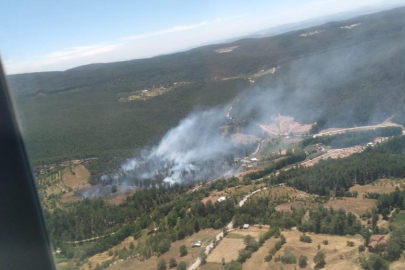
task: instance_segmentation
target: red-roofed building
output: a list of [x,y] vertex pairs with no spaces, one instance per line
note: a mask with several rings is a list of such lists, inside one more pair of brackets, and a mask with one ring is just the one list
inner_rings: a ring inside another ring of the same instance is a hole
[[386,245],[388,240],[384,239],[384,235],[374,235],[370,238],[370,242],[368,246],[370,251],[375,250],[377,246],[382,245]]

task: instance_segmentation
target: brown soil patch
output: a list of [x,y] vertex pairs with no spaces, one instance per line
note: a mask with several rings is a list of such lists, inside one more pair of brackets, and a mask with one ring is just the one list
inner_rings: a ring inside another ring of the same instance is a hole
[[[161,258],[165,259],[168,264],[170,258],[174,258],[178,261],[176,262],[185,261],[189,267],[198,257],[200,253],[214,238],[220,231],[212,229],[206,229],[197,233],[182,240],[172,243],[169,251],[158,258],[154,256],[147,260],[143,261],[136,259],[132,259],[117,263],[107,268],[109,270],[131,270],[135,269],[150,270],[157,270],[157,261]],[[188,256],[180,257],[179,249],[181,245],[186,245],[188,252]],[[202,241],[202,247],[198,248],[191,248],[191,243],[196,240]]]

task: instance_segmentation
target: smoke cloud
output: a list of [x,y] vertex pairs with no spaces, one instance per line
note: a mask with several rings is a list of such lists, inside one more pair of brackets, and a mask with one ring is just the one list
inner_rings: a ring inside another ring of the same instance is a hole
[[[398,104],[391,99],[401,95],[402,88],[389,87],[392,95],[384,95],[387,88],[384,74],[388,68],[394,78],[402,78],[402,71],[391,67],[392,63],[400,67],[397,55],[404,55],[404,44],[402,38],[389,43],[376,39],[366,43],[348,39],[324,48],[320,51],[311,51],[302,58],[267,68],[277,68],[274,74],[254,77],[255,83],[236,98],[234,104],[192,113],[180,122],[178,126],[168,131],[157,146],[126,162],[117,174],[103,177],[111,181],[146,187],[160,182],[173,183],[211,180],[238,169],[233,162],[233,156],[243,157],[228,136],[223,136],[220,127],[231,121],[237,121],[245,134],[254,134],[260,137],[268,136],[259,128],[257,124],[271,124],[273,117],[279,114],[291,116],[303,124],[311,124],[322,118],[326,119],[325,127],[332,126],[337,127],[372,124],[379,122],[391,116],[395,110],[390,104]],[[379,97],[369,95],[370,91]],[[329,34],[327,30],[321,34]],[[232,109],[227,118],[231,105]]]

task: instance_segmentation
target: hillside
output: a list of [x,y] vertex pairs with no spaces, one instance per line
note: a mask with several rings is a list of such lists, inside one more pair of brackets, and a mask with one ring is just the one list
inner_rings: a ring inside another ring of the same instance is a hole
[[[312,123],[316,121],[323,126],[351,126],[378,122],[395,114],[394,120],[402,124],[405,96],[402,70],[405,65],[404,47],[405,19],[405,7],[295,31],[272,37],[239,40],[231,43],[206,46],[188,51],[146,59],[104,64],[95,64],[79,67],[62,72],[44,72],[8,76],[9,83],[15,96],[29,152],[34,159],[34,163],[43,163],[80,157],[108,155],[112,156],[132,154],[135,149],[154,144],[171,128],[197,107],[202,109],[225,104],[240,95],[240,101],[232,113],[242,119],[254,120],[267,118],[277,113],[293,116],[302,123]],[[121,96],[139,95],[142,90],[154,91],[158,87],[169,89],[150,99],[119,102]],[[265,72],[273,68],[277,68],[274,74]]]

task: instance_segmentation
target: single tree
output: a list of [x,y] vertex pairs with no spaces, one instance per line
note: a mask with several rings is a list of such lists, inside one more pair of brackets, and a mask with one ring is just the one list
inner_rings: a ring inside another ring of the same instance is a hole
[[202,265],[203,265],[207,263],[206,258],[207,260],[207,256],[205,252],[203,250],[200,255],[201,266]]
[[159,260],[157,266],[157,270],[165,270],[167,269],[166,265],[166,261],[162,258],[160,259]]
[[318,268],[323,268],[326,263],[325,260],[325,254],[321,251],[320,251],[315,255],[313,260],[315,264],[315,268],[320,269]]
[[177,266],[177,260],[176,262],[175,258],[171,258],[169,261],[169,268],[173,268]]
[[187,255],[188,253],[187,249],[185,245],[181,245],[183,246],[180,246],[179,250],[180,252],[180,256],[183,257]]
[[305,256],[301,255],[299,258],[299,267],[301,268],[305,268],[307,266],[307,262],[308,258]]
[[178,270],[186,270],[187,268],[187,266],[185,262],[183,261],[182,261],[178,264],[177,269]]

